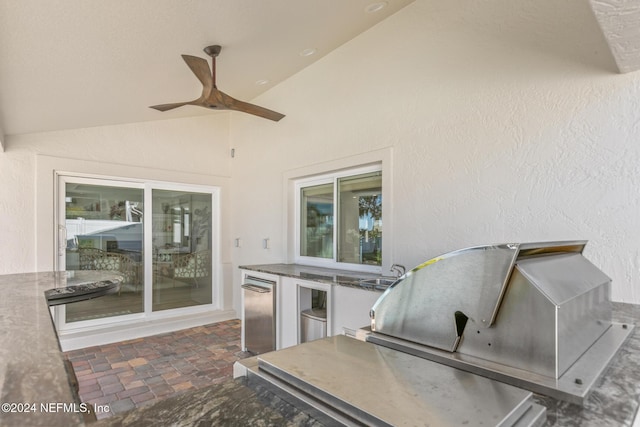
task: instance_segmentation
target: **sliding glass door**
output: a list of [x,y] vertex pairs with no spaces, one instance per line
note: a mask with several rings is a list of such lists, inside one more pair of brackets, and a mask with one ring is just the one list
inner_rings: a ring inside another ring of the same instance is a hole
[[153,283],[152,287],[153,297],[152,310],[157,311],[212,303],[212,267],[211,263],[212,249],[212,194],[197,193],[174,190],[154,190],[152,191],[153,221]]
[[144,312],[144,267],[143,239],[144,189],[139,187],[123,186],[117,182],[101,185],[85,180],[64,183],[64,225],[66,229],[66,248],[64,260],[64,269],[68,271],[81,270],[97,270],[118,272],[124,279],[119,293],[96,299],[66,305],[66,323]]
[[66,232],[59,234],[58,269],[70,271],[92,270],[116,272],[124,278],[119,293],[85,301],[61,306],[57,318],[61,329],[99,325],[138,318],[163,317],[210,309],[216,304],[216,243],[217,236],[214,219],[218,212],[216,188],[163,183],[159,184],[59,175],[58,226]]

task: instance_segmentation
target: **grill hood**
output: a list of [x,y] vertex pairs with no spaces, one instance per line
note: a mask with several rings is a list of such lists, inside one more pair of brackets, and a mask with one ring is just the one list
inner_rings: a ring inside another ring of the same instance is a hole
[[436,361],[576,403],[583,403],[591,387],[630,332],[630,326],[612,323],[610,299],[611,279],[582,255],[587,241],[564,241],[560,242],[502,244],[473,247],[452,252],[432,259],[413,269],[387,289],[371,310],[371,332],[364,338],[369,341]]

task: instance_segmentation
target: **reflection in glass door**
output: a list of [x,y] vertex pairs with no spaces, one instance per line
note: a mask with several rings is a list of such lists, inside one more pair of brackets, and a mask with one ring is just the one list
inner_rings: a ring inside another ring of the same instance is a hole
[[208,193],[197,193],[185,191],[152,189],[152,200],[153,219],[152,228],[153,264],[152,307],[153,312],[171,309],[194,306],[212,303],[212,195]]
[[163,183],[153,183],[60,175],[58,183],[58,196],[57,215],[59,228],[67,233],[59,233],[58,251],[58,268],[68,271],[89,270],[115,272],[124,278],[118,293],[86,301],[56,307],[56,322],[60,330],[97,327],[107,324],[138,319],[152,319],[205,312],[217,308],[217,281],[216,275],[217,224],[214,220],[219,209],[216,187],[210,187]]
[[66,238],[65,267],[66,271],[79,270],[104,270],[116,272],[122,275],[124,280],[118,293],[86,301],[66,305],[65,323],[91,320],[142,312],[144,308],[143,251],[143,189],[106,185],[96,185],[87,180],[83,182],[65,182],[65,216]]
[[333,182],[329,183],[301,188],[301,197],[302,201],[301,206],[300,230],[301,240],[300,255],[305,256],[323,258],[333,258],[334,195]]

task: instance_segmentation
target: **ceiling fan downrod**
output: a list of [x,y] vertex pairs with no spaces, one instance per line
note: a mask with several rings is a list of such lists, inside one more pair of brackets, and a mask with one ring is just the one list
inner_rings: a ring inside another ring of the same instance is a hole
[[221,45],[212,45],[204,48],[204,52],[212,58],[212,68],[211,66],[212,74],[212,83],[214,88],[217,88],[216,83],[216,57],[220,54],[221,50]]

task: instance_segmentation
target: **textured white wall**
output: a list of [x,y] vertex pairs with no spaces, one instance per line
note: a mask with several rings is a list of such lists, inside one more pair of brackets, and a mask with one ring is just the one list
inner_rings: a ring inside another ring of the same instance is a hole
[[[153,170],[158,177],[190,172],[207,176],[231,176],[231,191],[223,190],[223,254],[233,254],[234,267],[245,263],[279,262],[287,259],[284,177],[303,167],[342,160],[373,150],[391,148],[394,221],[385,223],[385,232],[394,234],[394,244],[386,256],[409,267],[438,254],[476,244],[561,239],[590,239],[586,255],[614,280],[614,300],[640,303],[639,277],[640,205],[640,74],[619,75],[587,3],[551,0],[459,0],[444,2],[418,1],[263,95],[255,102],[288,115],[278,124],[243,114],[220,114],[195,118],[6,137],[0,159],[0,274],[37,270],[36,244],[41,239],[34,226],[50,215],[36,195],[37,161],[39,155],[76,159],[102,164],[109,172]],[[261,239],[269,236],[272,249],[262,250]],[[231,247],[235,236],[244,239],[242,248]],[[236,151],[235,159],[228,158],[229,140]]]
[[35,206],[34,193],[35,172],[34,168],[35,156],[27,152],[12,152],[8,150],[0,154],[0,273],[4,274],[22,272],[35,271]]
[[[241,115],[232,116],[231,145],[237,149],[232,164],[233,210],[233,237],[242,237],[243,247],[233,249],[234,265],[287,260],[284,177],[293,169],[352,156],[372,149],[393,148],[393,199],[394,221],[385,223],[385,233],[394,235],[394,248],[383,256],[410,267],[441,253],[478,244],[588,238],[586,256],[612,278],[614,300],[640,303],[640,193],[640,73],[619,75],[587,2],[544,0],[534,1],[514,0],[433,2],[419,0],[262,96],[256,102],[287,114],[278,125]],[[261,238],[271,237],[272,250],[261,249]]]

